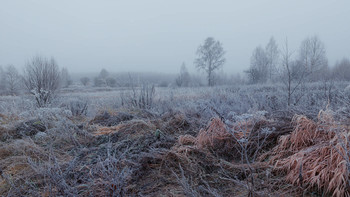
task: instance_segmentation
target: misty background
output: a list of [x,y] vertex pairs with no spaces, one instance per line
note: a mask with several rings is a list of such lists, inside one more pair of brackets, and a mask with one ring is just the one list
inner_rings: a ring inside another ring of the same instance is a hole
[[329,65],[333,66],[337,60],[350,57],[350,31],[348,23],[350,2],[345,0],[339,1],[320,0],[316,1],[280,1],[276,0],[256,1],[220,1],[198,0],[188,1],[184,0],[172,1],[153,0],[147,1],[101,1],[83,0],[69,1],[19,0],[15,1],[2,1],[0,8],[0,65],[13,64],[20,70],[33,55],[54,56],[60,67],[68,68],[70,73],[98,73],[103,67],[110,72],[141,72],[178,73],[182,63],[185,62],[190,73],[198,71],[193,64],[198,46],[209,36],[213,37],[221,42],[225,51],[226,62],[223,68],[223,72],[234,73],[241,73],[249,67],[251,54],[256,46],[260,45],[265,46],[272,35],[278,44],[282,44],[287,36],[291,50],[298,50],[300,43],[305,37],[317,35],[325,45]]

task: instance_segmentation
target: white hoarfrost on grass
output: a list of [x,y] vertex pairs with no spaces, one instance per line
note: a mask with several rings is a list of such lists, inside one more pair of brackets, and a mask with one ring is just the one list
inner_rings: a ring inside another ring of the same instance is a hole
[[[332,85],[321,83],[311,83],[299,88],[291,98],[291,106],[287,105],[288,95],[283,85],[254,85],[184,88],[167,88],[148,86],[129,88],[110,88],[64,89],[49,104],[39,109],[33,95],[10,96],[0,96],[0,196],[154,196],[160,193],[167,195],[228,196],[244,191],[246,195],[261,195],[284,196],[285,189],[299,195],[304,191],[323,193],[321,187],[318,192],[304,185],[291,186],[284,177],[275,176],[266,156],[278,145],[282,147],[289,144],[284,142],[294,129],[292,119],[295,114],[303,115],[306,121],[305,130],[316,129],[312,120],[317,118],[321,109],[334,110],[333,114],[326,116],[325,122],[338,122],[342,132],[350,128],[348,122],[350,118],[350,90],[348,84],[339,82]],[[340,136],[338,150],[349,164],[348,138]],[[294,166],[293,177],[298,179],[299,167]],[[306,137],[313,147],[313,140]],[[299,134],[307,136],[307,131]],[[284,153],[282,149],[275,153]],[[307,176],[300,172],[302,178]],[[321,128],[328,129],[329,125]]]

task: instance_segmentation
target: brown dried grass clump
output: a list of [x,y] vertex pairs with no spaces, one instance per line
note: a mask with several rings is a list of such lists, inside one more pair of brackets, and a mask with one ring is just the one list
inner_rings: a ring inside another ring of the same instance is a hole
[[26,140],[19,139],[21,140],[16,140],[12,141],[9,143],[1,143],[0,148],[0,160],[7,159],[8,157],[19,156],[26,155],[24,156],[29,156],[36,159],[42,159],[47,157],[47,155],[45,151],[40,147],[34,143],[31,139],[24,139]]
[[196,138],[190,135],[181,135],[183,136],[179,136],[178,141],[179,144],[182,145],[195,145],[196,143]]
[[25,181],[30,179],[33,184],[36,180],[35,173],[28,163],[29,158],[36,161],[40,161],[47,160],[48,156],[47,152],[42,148],[29,139],[20,139],[18,140],[14,140],[7,143],[0,143],[0,177],[3,179],[0,179],[0,196],[4,195],[6,196],[10,190],[11,187],[15,186],[24,190],[26,189]]
[[245,121],[237,122],[233,125],[233,129],[235,130],[234,134],[230,133],[227,128],[224,122],[219,118],[213,118],[206,129],[201,129],[196,139],[197,140],[196,144],[200,149],[207,148],[215,150],[219,150],[221,152],[225,153],[230,152],[234,149],[237,144],[237,140],[241,139],[243,137],[248,137],[253,127],[252,121]]
[[10,114],[6,115],[4,114],[0,114],[0,124],[9,124],[13,122],[18,121],[19,119],[18,115],[14,114]]
[[107,135],[115,133],[119,131],[122,126],[123,125],[116,125],[118,126],[106,127],[99,127],[95,132],[94,130],[93,135],[98,136],[103,135]]
[[193,125],[190,123],[190,119],[184,113],[180,112],[172,112],[172,111],[165,114],[159,119],[154,120],[153,123],[161,130],[169,134],[183,134],[195,125]]
[[320,112],[317,123],[303,116],[295,116],[293,120],[295,128],[291,134],[283,136],[279,139],[279,144],[273,149],[270,161],[275,167],[274,171],[277,173],[282,173],[286,174],[285,180],[293,184],[301,186],[304,189],[322,191],[333,196],[350,196],[349,183],[349,172],[345,157],[350,149],[348,140],[349,138],[349,130],[339,127],[331,117],[330,112]]
[[201,129],[197,137],[197,146],[200,148],[210,148],[221,147],[226,145],[230,146],[233,141],[231,134],[227,131],[225,124],[218,118],[213,118],[206,129]]
[[292,151],[296,151],[301,149],[302,148],[314,145],[316,139],[321,135],[319,131],[318,133],[316,130],[317,125],[311,120],[310,120],[304,116],[295,116],[292,121],[293,122],[294,122],[296,126],[294,130],[290,135],[290,137],[289,141],[291,142],[290,147]]
[[133,120],[123,123],[120,124],[116,126],[106,127],[99,127],[97,130],[93,132],[93,135],[98,136],[103,135],[107,135],[117,133],[122,133],[123,135],[134,136],[138,136],[138,135],[147,133],[147,132],[156,130],[156,128],[152,123],[143,121],[141,120]]

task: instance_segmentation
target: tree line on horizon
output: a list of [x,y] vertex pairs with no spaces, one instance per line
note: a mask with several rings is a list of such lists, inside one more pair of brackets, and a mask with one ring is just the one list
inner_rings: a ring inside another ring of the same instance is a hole
[[[254,49],[250,58],[250,65],[245,72],[246,78],[239,75],[228,77],[224,74],[219,72],[223,67],[226,62],[225,51],[221,42],[211,37],[206,38],[203,44],[199,45],[196,52],[196,57],[193,63],[198,71],[203,71],[206,75],[207,85],[212,86],[226,84],[244,84],[281,83],[285,85],[289,95],[291,95],[306,82],[327,81],[350,81],[350,60],[345,58],[338,62],[332,67],[329,66],[326,54],[326,49],[323,43],[316,35],[303,40],[298,50],[293,50],[289,48],[287,39],[280,47],[272,36],[265,47],[258,46]],[[60,88],[66,88],[74,83],[69,73],[67,68],[60,69],[55,59],[39,56],[35,56],[25,64],[23,74],[19,73],[15,66],[11,65],[4,67],[0,67],[0,90],[1,94],[13,95],[17,94],[22,90],[26,90],[33,95],[40,94],[44,98],[46,97],[43,92],[53,92]],[[125,86],[125,87],[138,85],[129,73],[123,80],[130,83],[121,83],[105,69],[101,69],[100,73],[92,80],[88,77],[84,77],[80,78],[80,83],[85,86],[91,85],[97,87],[112,87]],[[204,86],[205,85],[200,77],[190,74],[184,62],[180,68],[180,70],[172,84],[179,87]],[[158,83],[158,86],[165,87],[169,86],[169,82],[163,80]],[[142,83],[139,79],[137,83]],[[51,83],[48,87],[46,83]]]
[[[259,84],[280,82],[284,84],[311,82],[322,81],[327,80],[350,81],[350,59],[344,58],[332,67],[329,66],[324,44],[316,35],[303,40],[298,50],[290,50],[287,38],[281,49],[272,36],[265,47],[257,46],[253,51],[250,60],[250,64],[247,70],[244,71],[245,75],[245,79],[240,78],[234,81],[249,84]],[[203,71],[206,75],[208,87],[216,85],[220,78],[216,72],[223,67],[226,61],[224,56],[225,52],[221,42],[217,41],[213,37],[208,37],[204,42],[204,44],[199,46],[197,50],[197,57],[194,62],[196,68]],[[188,81],[190,81],[190,75],[184,62],[180,69],[176,82],[177,86],[188,86]]]

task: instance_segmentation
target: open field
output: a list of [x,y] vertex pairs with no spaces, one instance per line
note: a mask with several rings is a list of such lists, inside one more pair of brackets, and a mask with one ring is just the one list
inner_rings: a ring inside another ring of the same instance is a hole
[[349,1],[306,0],[286,1],[179,0],[175,1],[154,0],[142,1],[76,1],[18,0],[0,2],[0,197],[192,197],[350,197],[350,50]]
[[288,107],[286,103],[287,96],[283,86],[277,85],[234,86],[187,88],[165,88],[141,87],[133,89],[85,90],[77,88],[63,90],[48,108],[37,108],[31,96],[4,96],[0,98],[0,170],[1,174],[0,195],[5,196],[245,196],[249,195],[262,196],[318,196],[322,195],[349,196],[350,147],[349,143],[350,93],[346,83],[327,84],[313,83],[300,88],[293,98],[293,105]]

